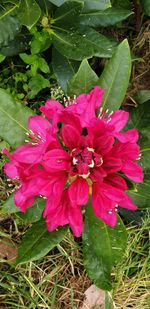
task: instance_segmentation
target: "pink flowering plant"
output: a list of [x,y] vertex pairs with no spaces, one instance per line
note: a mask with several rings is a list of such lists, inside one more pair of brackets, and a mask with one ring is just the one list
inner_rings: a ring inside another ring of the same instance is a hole
[[[125,227],[119,215],[121,209],[126,209],[130,211],[137,211],[137,204],[134,194],[136,187],[143,182],[143,169],[139,161],[141,154],[139,143],[139,133],[137,128],[132,128],[129,119],[129,112],[119,108],[124,97],[129,82],[131,59],[128,45],[126,41],[120,45],[104,70],[99,79],[91,69],[86,59],[81,64],[77,73],[70,81],[68,87],[69,98],[62,104],[56,100],[49,99],[40,108],[41,115],[31,115],[28,119],[28,124],[26,128],[26,143],[18,146],[14,152],[10,152],[6,149],[2,150],[9,159],[4,168],[4,172],[15,187],[13,196],[15,207],[11,198],[3,207],[13,209],[26,214],[30,210],[33,214],[33,224],[24,237],[20,248],[17,263],[20,263],[40,258],[46,254],[65,237],[69,227],[75,237],[82,237],[83,255],[85,267],[90,277],[96,285],[106,290],[111,290],[111,270],[121,258],[126,246],[127,235]],[[120,60],[120,66],[116,74],[113,69]],[[126,60],[126,66],[122,68],[121,58]],[[84,78],[83,70],[88,74]],[[128,129],[125,128],[129,120]],[[36,236],[37,240],[35,245]]]

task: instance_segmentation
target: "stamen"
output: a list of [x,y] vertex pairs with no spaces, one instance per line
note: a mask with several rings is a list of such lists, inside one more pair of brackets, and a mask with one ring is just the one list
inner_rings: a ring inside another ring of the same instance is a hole
[[94,166],[94,160],[92,160],[90,164],[88,166],[91,168],[95,167]]

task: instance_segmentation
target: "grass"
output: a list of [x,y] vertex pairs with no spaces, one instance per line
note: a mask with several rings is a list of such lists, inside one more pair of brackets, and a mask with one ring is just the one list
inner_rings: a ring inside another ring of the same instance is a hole
[[[61,243],[57,248],[52,251],[45,257],[38,261],[23,264],[14,269],[2,259],[0,266],[0,309],[4,308],[33,309],[43,308],[58,309],[77,309],[84,296],[84,291],[92,284],[90,280],[87,276],[84,269],[80,249],[79,243],[75,242],[71,232]],[[150,275],[150,266],[148,253],[149,251],[148,227],[149,217],[147,216],[144,220],[141,226],[133,226],[131,224],[128,228],[128,246],[123,260],[113,272],[112,277],[114,283],[113,296],[117,309],[125,309],[129,308],[140,309],[146,309],[150,308],[148,302],[148,288],[150,285],[149,273]],[[18,242],[18,234],[12,219],[9,231],[5,228],[3,232],[10,235],[12,240]],[[22,231],[23,226],[18,226],[18,230]]]

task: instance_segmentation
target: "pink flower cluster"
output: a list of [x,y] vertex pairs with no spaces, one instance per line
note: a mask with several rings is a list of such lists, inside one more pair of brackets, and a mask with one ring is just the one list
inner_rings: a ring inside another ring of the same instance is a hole
[[68,106],[64,108],[58,101],[53,100],[49,100],[40,109],[44,116],[36,116],[30,117],[28,122],[29,130],[28,134],[29,142],[21,146],[12,154],[5,150],[5,152],[10,158],[10,162],[5,164],[4,170],[8,177],[12,179],[16,179],[21,187],[15,192],[14,199],[15,203],[23,213],[28,207],[33,205],[36,196],[42,196],[46,198],[46,203],[43,215],[46,220],[48,230],[53,231],[59,226],[69,224],[75,236],[81,236],[83,229],[83,206],[88,203],[89,195],[91,195],[93,209],[96,216],[113,228],[117,222],[117,206],[133,210],[137,209],[132,200],[125,192],[128,188],[125,178],[128,178],[135,182],[143,182],[143,174],[141,166],[136,163],[140,155],[140,149],[137,143],[138,137],[138,133],[136,129],[132,129],[125,132],[120,132],[128,121],[129,113],[120,109],[108,115],[108,111],[102,112],[96,118],[96,112],[100,107],[102,101],[103,91],[100,87],[96,86],[89,94],[82,94],[73,101],[68,102]]

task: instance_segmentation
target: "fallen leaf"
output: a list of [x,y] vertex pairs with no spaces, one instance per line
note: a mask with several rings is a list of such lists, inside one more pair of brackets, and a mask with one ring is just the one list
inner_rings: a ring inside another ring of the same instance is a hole
[[15,262],[17,255],[17,249],[13,242],[9,239],[4,237],[1,237],[0,240],[0,258],[8,261],[9,262]]
[[[79,309],[105,309],[105,295],[106,295],[105,291],[98,288],[93,284],[84,292],[85,298],[82,305],[81,305]],[[112,307],[111,307],[112,309],[114,308]]]

